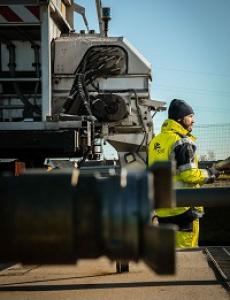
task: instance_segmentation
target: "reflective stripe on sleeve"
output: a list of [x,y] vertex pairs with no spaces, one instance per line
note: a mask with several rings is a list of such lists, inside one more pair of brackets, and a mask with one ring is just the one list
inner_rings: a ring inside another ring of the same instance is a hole
[[181,172],[189,169],[193,169],[197,168],[197,165],[196,164],[191,162],[192,163],[189,163],[182,165],[178,167],[178,172]]

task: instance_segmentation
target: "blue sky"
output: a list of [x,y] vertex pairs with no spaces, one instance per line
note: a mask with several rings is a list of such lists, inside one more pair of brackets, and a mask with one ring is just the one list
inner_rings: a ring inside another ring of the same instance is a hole
[[[141,1],[133,0],[102,0],[102,4],[111,8],[112,19],[109,25],[109,36],[124,36],[145,56],[152,66],[153,80],[151,84],[151,98],[164,101],[168,104],[174,98],[184,99],[192,105],[195,111],[196,124],[230,123],[230,4],[230,0],[145,0]],[[98,29],[94,0],[75,1],[86,8],[86,15],[91,29]],[[160,127],[161,123],[167,117],[166,113],[159,113],[155,118],[155,127]],[[75,26],[77,30],[85,28],[80,17],[75,17]]]

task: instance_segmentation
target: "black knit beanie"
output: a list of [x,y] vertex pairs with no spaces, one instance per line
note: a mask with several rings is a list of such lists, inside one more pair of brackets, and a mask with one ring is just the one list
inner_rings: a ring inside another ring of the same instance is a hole
[[173,99],[170,104],[168,111],[168,118],[172,119],[176,121],[179,119],[181,119],[186,116],[192,114],[194,114],[194,112],[191,106],[187,104],[184,100],[174,99]]

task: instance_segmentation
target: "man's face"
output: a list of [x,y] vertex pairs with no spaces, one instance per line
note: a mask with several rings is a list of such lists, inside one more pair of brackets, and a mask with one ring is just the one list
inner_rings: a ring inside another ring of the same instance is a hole
[[186,116],[181,120],[181,123],[185,129],[186,129],[190,132],[192,131],[194,122],[195,122],[194,117],[194,116],[195,115],[191,114]]

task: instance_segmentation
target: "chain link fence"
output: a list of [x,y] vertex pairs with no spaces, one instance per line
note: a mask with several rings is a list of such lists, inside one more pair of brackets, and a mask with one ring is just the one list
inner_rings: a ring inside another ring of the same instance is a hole
[[230,156],[230,123],[225,124],[214,124],[202,125],[194,126],[193,134],[197,137],[196,144],[198,148],[198,153],[201,161],[210,161],[221,160],[225,159]]
[[[195,125],[192,134],[197,138],[196,142],[198,155],[200,160],[200,167],[205,168],[212,165],[216,161],[225,159],[230,156],[230,123],[226,123],[224,124],[215,124]],[[219,187],[230,186],[230,174],[223,174],[211,185],[206,185],[206,187]],[[157,135],[160,131],[160,128],[155,128],[155,132]]]
[[[212,161],[221,160],[225,159],[230,156],[230,123],[223,124],[216,124],[194,125],[194,128],[192,134],[197,138],[196,142],[198,155],[201,161]],[[160,128],[155,128],[155,132],[157,135],[160,131]]]

